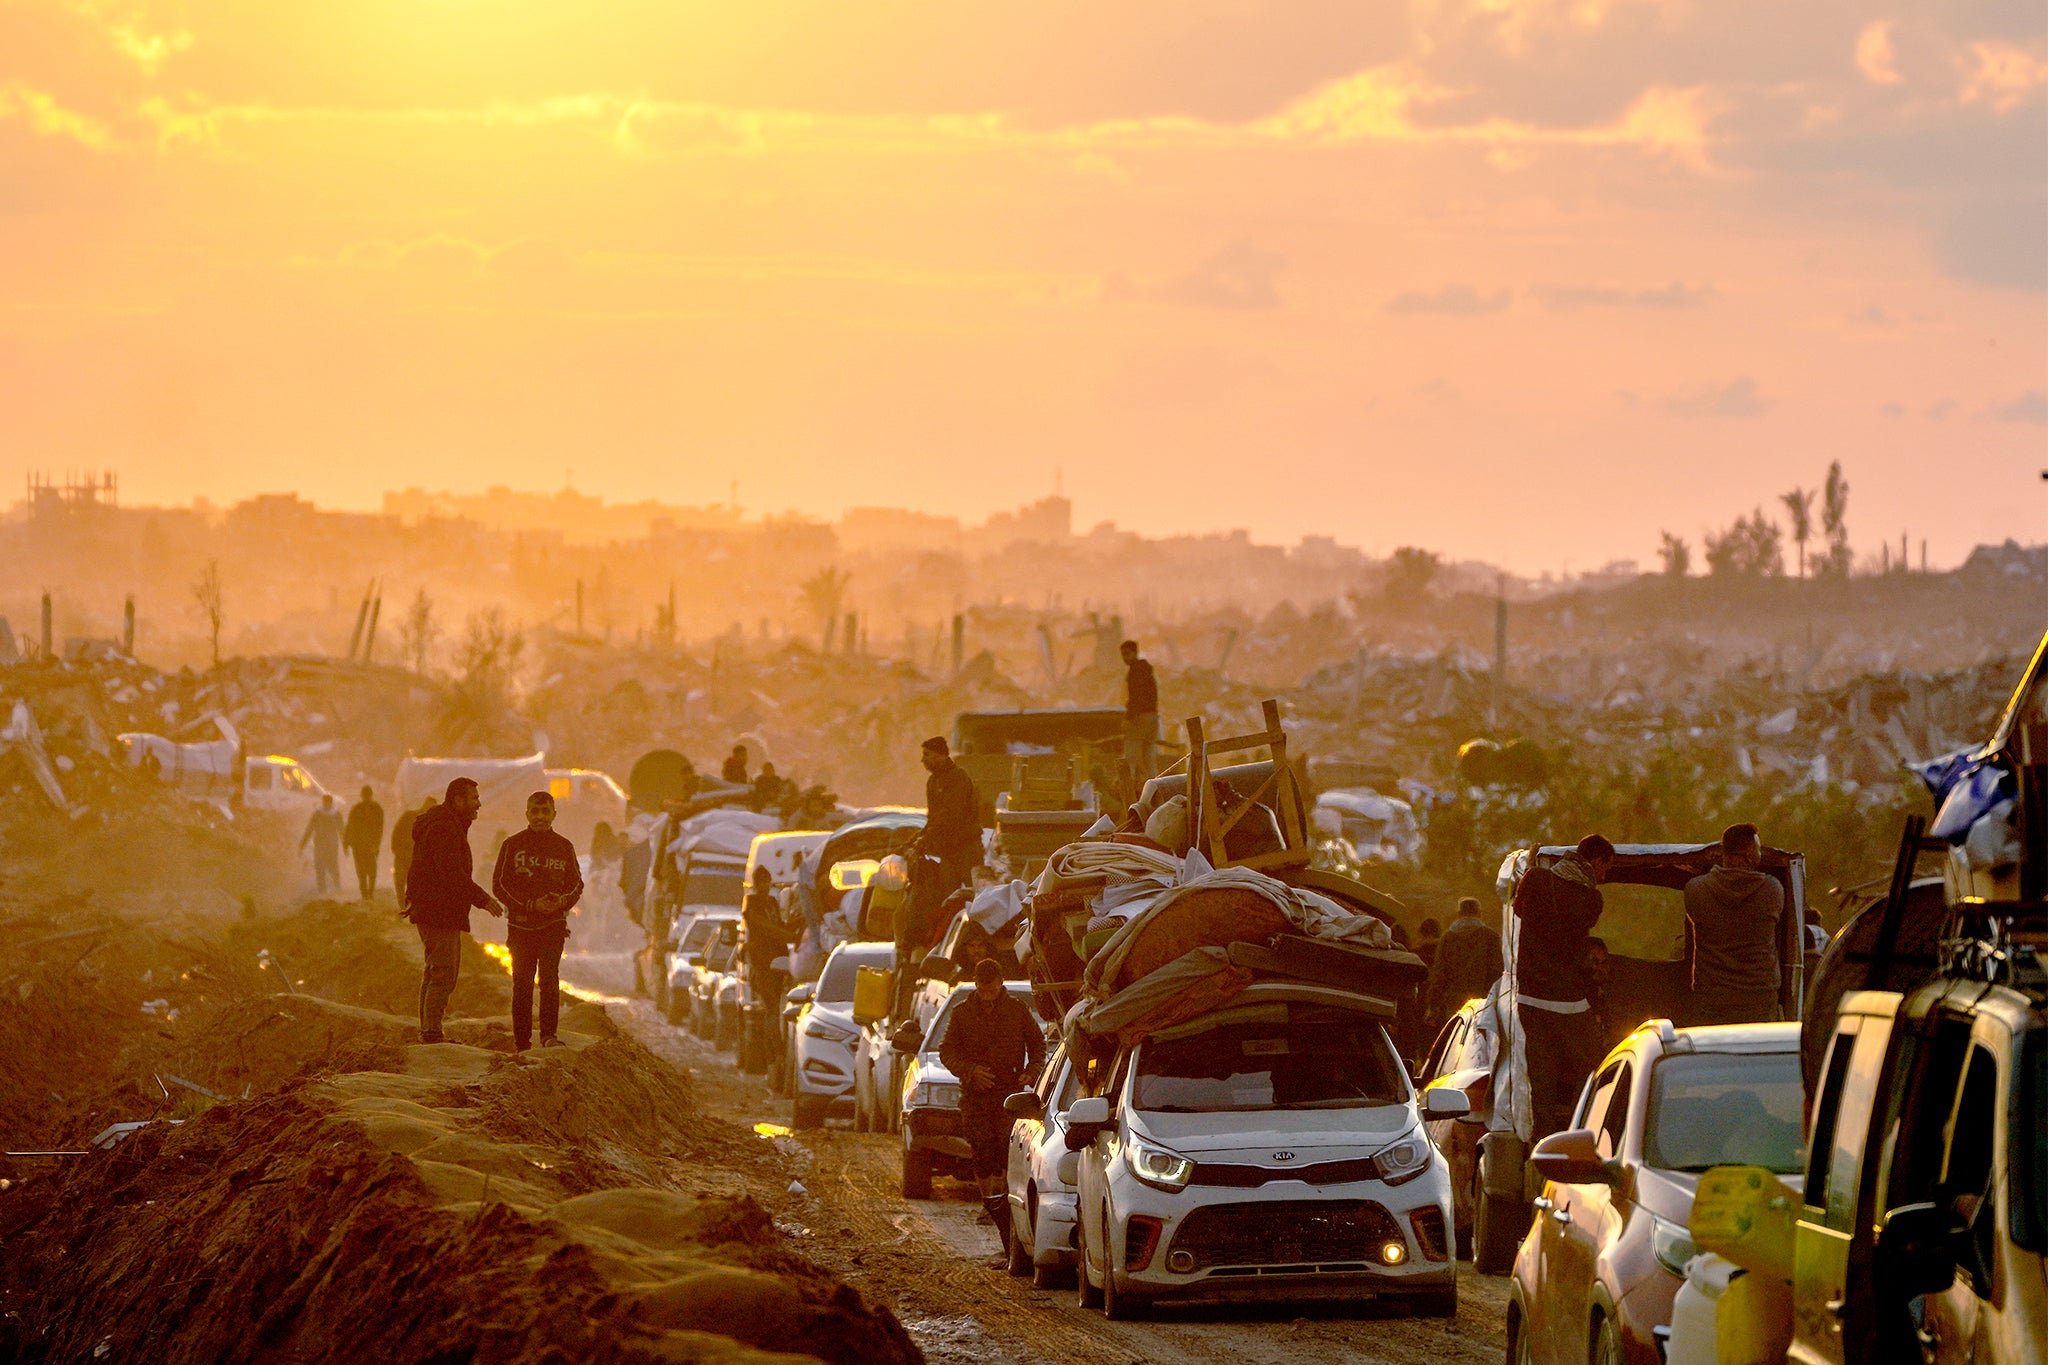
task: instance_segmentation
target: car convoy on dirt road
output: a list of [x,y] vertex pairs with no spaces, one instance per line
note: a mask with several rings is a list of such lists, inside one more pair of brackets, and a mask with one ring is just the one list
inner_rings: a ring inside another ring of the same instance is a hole
[[[860,812],[832,832],[758,832],[784,936],[772,957],[745,951],[737,880],[712,904],[678,901],[657,922],[671,1016],[724,1045],[789,1099],[795,1129],[839,1118],[900,1142],[903,1198],[928,1199],[946,1178],[995,1181],[990,1213],[1008,1271],[1116,1319],[1184,1302],[1375,1301],[1417,1317],[1456,1315],[1461,1275],[1507,1275],[1504,1358],[1515,1365],[1695,1365],[1699,1362],[2038,1361],[2048,1334],[2048,979],[2038,954],[2048,939],[2048,694],[2038,653],[1994,738],[1930,775],[1936,830],[1909,819],[1893,879],[1856,951],[1814,954],[1802,856],[1764,847],[1747,866],[1776,884],[1782,913],[1761,941],[1779,1001],[1763,1022],[1692,1023],[1697,948],[1686,889],[1726,860],[1727,842],[1612,846],[1598,880],[1585,1034],[1599,1043],[1567,1115],[1542,1123],[1529,1012],[1571,1007],[1539,996],[1526,880],[1537,870],[1571,878],[1572,847],[1534,842],[1509,852],[1501,871],[1502,973],[1484,993],[1427,1019],[1424,964],[1400,944],[1403,908],[1367,886],[1311,865],[1303,796],[1274,707],[1257,735],[1216,742],[1190,721],[1188,751],[1126,808],[1053,849],[989,834],[984,867],[929,923],[917,921],[919,810]],[[1002,964],[1003,992],[1030,1008],[1048,1043],[1046,1063],[1005,1099],[1000,1159],[977,1148],[943,1044],[985,958]],[[667,823],[655,859],[688,869],[692,840],[732,847],[714,811]],[[2003,837],[1995,868],[1972,856]],[[1030,809],[1007,788],[993,810]]]

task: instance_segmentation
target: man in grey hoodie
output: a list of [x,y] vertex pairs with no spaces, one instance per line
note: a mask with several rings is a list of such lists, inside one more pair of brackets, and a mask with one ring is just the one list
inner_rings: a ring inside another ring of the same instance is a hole
[[1756,825],[1743,823],[1729,826],[1722,835],[1719,865],[1688,882],[1684,891],[1685,910],[1695,938],[1692,1024],[1727,1024],[1779,1021],[1780,970],[1778,942],[1786,895],[1779,880],[1760,870],[1762,850]]

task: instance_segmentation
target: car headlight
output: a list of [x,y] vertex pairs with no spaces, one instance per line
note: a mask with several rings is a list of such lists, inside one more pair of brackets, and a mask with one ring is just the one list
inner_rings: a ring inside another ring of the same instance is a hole
[[1432,1160],[1433,1148],[1428,1139],[1419,1131],[1414,1131],[1375,1153],[1374,1158],[1381,1182],[1390,1185],[1397,1185],[1413,1179],[1428,1169]]
[[1187,1186],[1194,1172],[1195,1162],[1174,1152],[1132,1140],[1126,1148],[1126,1161],[1134,1177],[1144,1184],[1168,1192],[1177,1192]]
[[960,1088],[958,1084],[935,1082],[921,1082],[913,1087],[910,1103],[911,1108],[931,1108],[958,1109],[960,1100]]
[[1653,1252],[1659,1263],[1676,1276],[1685,1277],[1687,1263],[1699,1253],[1687,1227],[1651,1214]]
[[804,1031],[809,1037],[822,1041],[840,1044],[849,1044],[856,1038],[852,1032],[820,1021],[814,1020],[806,1024]]

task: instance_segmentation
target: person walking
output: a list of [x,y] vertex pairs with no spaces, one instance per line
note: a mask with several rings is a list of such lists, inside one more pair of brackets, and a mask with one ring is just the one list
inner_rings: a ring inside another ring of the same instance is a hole
[[1718,865],[1686,883],[1683,901],[1695,944],[1692,978],[1693,1024],[1728,1024],[1779,1021],[1780,972],[1779,934],[1786,901],[1783,885],[1760,868],[1762,852],[1757,826],[1747,823],[1730,825],[1722,836]]
[[1472,998],[1485,996],[1502,972],[1501,936],[1481,919],[1481,901],[1471,896],[1459,900],[1457,915],[1438,942],[1429,980],[1427,1010],[1433,1031]]
[[1009,1206],[1003,1187],[1008,1137],[1013,1120],[1002,1104],[1034,1077],[1046,1054],[1043,1032],[1031,1010],[1011,995],[1005,984],[1001,964],[985,958],[976,965],[971,993],[954,1008],[939,1048],[941,1063],[959,1079],[962,1126],[972,1152],[972,1168],[988,1213],[1004,1246],[1008,1248]]
[[349,810],[342,837],[342,845],[350,851],[358,875],[360,898],[366,904],[374,898],[383,833],[384,809],[374,800],[372,788],[365,784],[361,789],[360,800]]
[[302,852],[310,841],[313,848],[317,894],[327,895],[330,885],[338,889],[340,885],[339,858],[344,822],[341,812],[335,808],[333,796],[323,795],[320,807],[312,813],[302,834],[299,847]]
[[408,904],[408,883],[409,871],[413,861],[416,823],[422,816],[436,807],[436,799],[428,795],[416,810],[402,810],[393,825],[391,840],[394,888],[401,915],[406,913]]
[[500,847],[492,879],[492,892],[506,908],[508,945],[512,959],[512,1021],[515,1051],[524,1052],[532,1043],[537,985],[540,1047],[562,1046],[557,1035],[559,1012],[559,964],[569,931],[566,917],[585,889],[572,841],[552,829],[557,807],[550,792],[534,791],[526,801],[527,828],[509,836]]
[[1516,888],[1513,911],[1521,922],[1516,961],[1517,1018],[1524,1032],[1535,1140],[1561,1130],[1568,1122],[1582,1082],[1599,1060],[1598,1038],[1588,996],[1586,973],[1590,933],[1605,906],[1599,887],[1611,868],[1615,850],[1610,840],[1593,833],[1549,868],[1531,867]]
[[443,1016],[459,975],[462,937],[468,932],[471,908],[487,909],[493,916],[503,916],[504,906],[475,882],[468,833],[481,807],[480,791],[474,779],[457,777],[448,783],[442,803],[420,814],[412,827],[411,859],[406,884],[406,912],[420,935],[424,960],[420,999],[421,1043],[443,1042]]
[[1159,726],[1159,705],[1155,672],[1150,662],[1142,658],[1136,640],[1124,640],[1119,648],[1126,671],[1126,690],[1124,758],[1132,780],[1131,796],[1134,801],[1154,773],[1154,752]]

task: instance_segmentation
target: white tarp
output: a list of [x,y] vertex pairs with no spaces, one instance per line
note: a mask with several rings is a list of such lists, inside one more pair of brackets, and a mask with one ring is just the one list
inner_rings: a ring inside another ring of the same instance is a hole
[[524,806],[529,794],[549,789],[544,753],[538,752],[519,758],[406,757],[401,761],[395,782],[396,810],[415,809],[427,795],[441,799],[449,782],[461,776],[477,782],[483,805],[473,828],[489,836],[497,831],[514,832],[525,826]]

